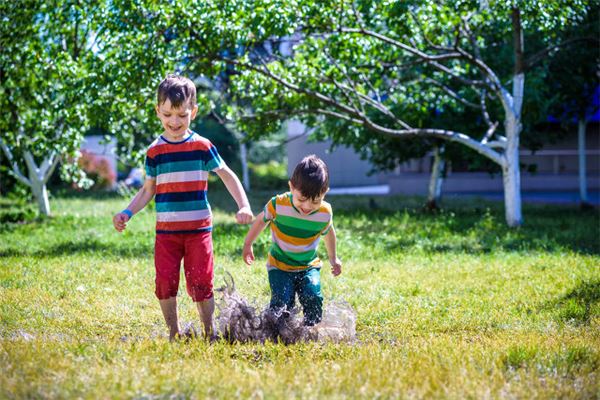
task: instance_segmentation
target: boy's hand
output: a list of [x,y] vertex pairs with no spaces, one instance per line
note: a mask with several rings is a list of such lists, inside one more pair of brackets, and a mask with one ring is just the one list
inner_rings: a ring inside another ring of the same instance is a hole
[[115,228],[118,232],[122,232],[126,227],[126,223],[128,222],[129,218],[130,217],[126,214],[121,212],[116,214],[115,214],[113,218],[113,224]]
[[250,207],[249,206],[245,206],[241,208],[240,208],[238,212],[236,214],[236,220],[238,224],[248,224],[252,222],[254,216],[253,215]]
[[333,276],[337,276],[341,274],[342,270],[342,264],[338,257],[334,258],[336,259],[331,259],[330,262],[332,269],[332,274]]
[[242,256],[244,261],[247,265],[251,265],[253,262],[255,258],[253,253],[253,249],[252,244],[245,244],[243,248],[243,252]]

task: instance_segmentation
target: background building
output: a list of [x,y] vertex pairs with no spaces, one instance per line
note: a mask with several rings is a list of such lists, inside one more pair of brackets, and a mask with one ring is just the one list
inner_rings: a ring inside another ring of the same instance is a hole
[[[290,121],[287,128],[288,136],[287,152],[289,173],[300,159],[308,154],[316,154],[324,159],[330,170],[332,188],[374,185],[388,185],[390,194],[426,195],[433,161],[433,154],[419,159],[414,159],[402,164],[392,172],[369,174],[373,167],[368,161],[362,160],[351,148],[337,147],[330,152],[331,141],[315,142],[308,141],[308,133],[305,126],[297,121]],[[533,152],[525,149],[521,150],[521,163],[526,165],[535,164],[537,169],[534,173],[523,171],[521,178],[521,191],[577,191],[579,187],[577,134],[574,130],[572,135],[560,142],[546,145],[540,150]],[[486,172],[467,172],[465,168],[448,164],[447,175],[443,189],[444,193],[502,192],[502,176],[498,174],[492,175]],[[600,125],[596,122],[588,124],[586,144],[588,191],[600,191]]]

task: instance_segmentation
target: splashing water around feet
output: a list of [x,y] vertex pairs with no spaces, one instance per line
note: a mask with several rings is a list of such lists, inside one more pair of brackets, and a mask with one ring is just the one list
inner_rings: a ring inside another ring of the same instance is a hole
[[220,311],[217,321],[219,333],[224,339],[230,342],[258,342],[262,343],[266,341],[281,342],[288,344],[304,341],[314,340],[340,342],[350,342],[354,340],[356,335],[356,314],[348,303],[341,301],[329,302],[323,309],[322,321],[314,326],[305,326],[297,308],[290,310],[272,310],[268,308],[261,313],[236,291],[233,277],[228,273],[224,280],[226,285],[216,290],[221,293],[221,299],[217,305]]

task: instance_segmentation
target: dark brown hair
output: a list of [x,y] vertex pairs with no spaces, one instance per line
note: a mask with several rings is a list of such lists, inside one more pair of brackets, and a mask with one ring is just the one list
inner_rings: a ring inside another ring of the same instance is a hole
[[304,196],[313,200],[322,195],[329,189],[329,175],[327,165],[320,158],[313,154],[305,157],[297,164],[290,179],[292,186],[299,191]]
[[159,105],[163,103],[168,99],[174,108],[178,108],[184,105],[189,105],[193,108],[196,104],[196,88],[193,82],[188,78],[173,74],[169,74],[159,85],[157,92],[157,104]]

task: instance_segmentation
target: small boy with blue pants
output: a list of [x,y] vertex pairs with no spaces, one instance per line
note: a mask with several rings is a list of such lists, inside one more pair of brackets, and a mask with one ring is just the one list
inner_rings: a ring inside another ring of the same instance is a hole
[[341,273],[342,265],[336,254],[336,236],[332,221],[332,209],[330,204],[323,200],[329,188],[329,177],[326,164],[314,154],[306,157],[296,166],[289,183],[290,191],[273,197],[258,216],[246,236],[243,252],[243,259],[249,265],[253,264],[254,258],[252,245],[260,233],[270,224],[272,240],[267,262],[268,277],[272,295],[269,308],[276,310],[290,310],[294,307],[296,293],[303,309],[305,326],[313,326],[321,321],[323,297],[321,293],[320,270],[322,263],[317,254],[317,247],[323,235],[333,275],[337,276]]

